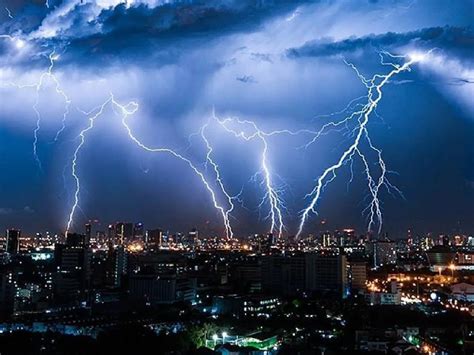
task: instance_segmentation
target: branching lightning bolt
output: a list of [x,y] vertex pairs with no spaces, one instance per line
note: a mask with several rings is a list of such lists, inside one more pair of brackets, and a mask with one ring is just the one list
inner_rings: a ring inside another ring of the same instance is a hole
[[[35,100],[32,107],[36,117],[36,123],[33,132],[33,156],[40,170],[42,170],[42,164],[38,154],[38,147],[39,133],[41,126],[42,117],[38,108],[40,97],[40,93],[43,88],[46,78],[50,79],[54,84],[55,90],[58,95],[62,96],[65,102],[65,108],[61,122],[61,127],[57,132],[54,139],[56,142],[58,139],[60,134],[64,131],[67,117],[69,112],[71,101],[62,88],[58,79],[53,72],[55,62],[61,57],[54,50],[48,55],[49,65],[46,71],[42,73],[36,83],[28,84],[19,84],[11,82],[7,84],[21,89],[26,88],[33,88],[35,91]],[[2,36],[7,37],[18,43],[23,43],[22,39],[16,39],[11,36]]]
[[222,179],[219,167],[215,160],[212,158],[213,148],[205,133],[210,123],[208,122],[202,126],[200,132],[201,137],[205,144],[206,148],[206,161],[205,165],[207,168],[207,163],[211,165],[215,174],[215,179],[222,192],[226,198],[228,204],[228,208],[225,211],[224,223],[226,224],[226,231],[229,231],[229,235],[233,235],[232,229],[230,223],[230,214],[235,208],[234,204],[234,200],[240,195],[232,196],[227,192]]
[[[368,231],[376,227],[380,234],[382,226],[382,210],[379,198],[381,189],[385,187],[389,192],[393,190],[401,195],[401,191],[389,182],[387,177],[388,171],[380,149],[375,146],[370,138],[368,125],[372,116],[377,114],[377,107],[383,96],[383,87],[395,76],[406,71],[410,71],[412,65],[423,59],[424,55],[399,56],[384,52],[380,52],[381,65],[391,70],[386,74],[376,74],[367,79],[353,63],[345,62],[356,74],[367,90],[367,95],[356,98],[349,103],[344,110],[325,116],[331,119],[318,130],[303,129],[294,131],[286,129],[267,132],[260,129],[254,121],[230,118],[220,119],[213,114],[213,119],[223,129],[235,137],[249,142],[255,140],[261,143],[260,162],[260,170],[254,177],[261,175],[265,193],[258,207],[269,206],[268,218],[270,222],[270,232],[281,236],[286,229],[283,216],[286,209],[283,197],[284,190],[275,183],[275,174],[270,166],[268,154],[269,148],[268,137],[285,134],[297,136],[302,134],[311,136],[300,148],[307,148],[316,142],[321,137],[334,131],[343,132],[350,144],[332,165],[326,168],[317,179],[314,187],[305,197],[310,199],[308,204],[301,212],[297,235],[300,236],[311,214],[317,214],[317,206],[326,187],[336,179],[338,171],[348,163],[351,174],[348,184],[354,179],[353,168],[354,159],[360,160],[368,186],[369,203],[363,212],[367,213]],[[213,156],[214,150],[206,134],[210,121],[203,125],[199,132],[206,148],[205,168],[211,166],[214,180],[210,180],[208,171],[203,171],[187,157],[170,148],[148,146],[135,136],[128,123],[129,118],[138,111],[139,105],[133,101],[125,105],[119,104],[112,94],[105,102],[88,113],[88,125],[78,135],[79,142],[74,151],[71,163],[71,172],[75,185],[73,205],[68,215],[66,233],[71,230],[75,214],[79,206],[81,184],[78,169],[78,161],[81,151],[85,144],[88,134],[94,127],[96,120],[102,115],[109,104],[115,112],[121,114],[121,122],[131,140],[140,148],[149,152],[169,154],[185,163],[200,180],[210,195],[214,206],[222,217],[224,224],[226,237],[234,237],[230,219],[235,207],[234,202],[241,195],[233,196],[226,190],[220,168]],[[65,105],[60,128],[55,134],[55,142],[65,129],[71,102],[53,71],[55,63],[59,58],[54,49],[48,56],[49,65],[46,71],[42,73],[36,83],[24,85],[7,83],[18,88],[35,88],[35,98],[33,107],[36,117],[36,123],[33,133],[33,155],[38,166],[42,170],[42,164],[38,154],[38,141],[42,118],[39,110],[40,94],[47,79],[53,82],[57,94],[63,98]],[[0,35],[0,38],[10,39],[19,49],[25,44],[22,40],[9,35]],[[369,161],[368,154],[365,150],[377,157],[375,167]],[[346,114],[344,118],[337,120],[332,118],[342,113]],[[225,202],[219,201],[223,195]]]
[[[367,179],[370,197],[370,203],[366,209],[369,214],[368,230],[370,230],[377,224],[379,233],[381,232],[382,224],[382,213],[379,198],[379,192],[382,186],[389,188],[395,188],[388,181],[386,176],[387,172],[386,165],[382,157],[382,151],[374,146],[370,138],[368,130],[368,125],[371,115],[376,109],[383,95],[382,88],[391,78],[400,73],[405,71],[409,71],[412,65],[422,59],[418,56],[395,56],[383,51],[381,54],[381,64],[385,66],[391,66],[392,70],[387,74],[376,74],[370,79],[365,78],[359,71],[354,64],[346,62],[347,65],[353,69],[368,91],[366,104],[360,109],[340,121],[335,122],[331,122],[323,126],[319,132],[323,134],[328,127],[336,127],[344,125],[357,118],[355,127],[351,132],[352,142],[339,158],[336,163],[324,170],[317,180],[316,186],[313,189],[306,197],[310,197],[310,202],[306,208],[302,210],[297,236],[300,236],[303,231],[304,226],[311,212],[317,214],[316,207],[326,186],[332,182],[337,176],[337,171],[349,160],[352,167],[352,160],[356,154],[362,161]],[[369,164],[366,157],[361,150],[361,144],[365,141],[371,151],[375,152],[378,158],[378,165],[380,172],[378,179],[373,177]],[[402,64],[394,63],[385,63],[384,56],[396,59],[402,59],[406,61]],[[316,135],[309,143],[313,143],[317,137]]]
[[[75,185],[74,202],[68,217],[66,233],[68,233],[72,225],[76,209],[78,208],[81,185],[77,170],[78,158],[81,150],[85,142],[87,133],[93,129],[96,119],[102,115],[106,106],[110,104],[115,109],[119,112],[122,117],[121,122],[125,129],[129,137],[137,146],[146,151],[156,153],[166,153],[182,161],[194,172],[204,185],[211,197],[214,207],[218,210],[222,217],[224,222],[226,237],[233,238],[233,233],[229,219],[229,214],[233,208],[232,199],[226,192],[220,179],[220,175],[217,175],[220,182],[220,186],[223,192],[231,201],[230,208],[226,209],[222,207],[218,200],[217,194],[214,190],[204,174],[197,167],[192,161],[181,154],[169,148],[159,147],[161,148],[150,147],[140,141],[133,133],[128,123],[128,119],[139,109],[139,104],[133,101],[128,103],[127,105],[123,105],[116,101],[112,93],[109,98],[99,107],[96,114],[89,118],[89,125],[79,133],[80,140],[74,152],[72,162],[72,175],[75,181]],[[216,174],[218,174],[218,170],[216,165]],[[210,157],[210,151],[207,156]]]
[[13,16],[11,12],[8,7],[5,7],[6,13],[7,11],[7,16],[11,19],[13,19]]
[[87,127],[82,130],[79,134],[79,143],[74,151],[72,160],[71,169],[71,173],[73,177],[75,184],[74,200],[73,205],[70,211],[68,218],[66,230],[66,236],[67,236],[71,228],[76,210],[79,208],[79,199],[81,187],[80,180],[77,170],[78,160],[79,154],[86,141],[86,137],[87,133],[93,129],[96,119],[101,116],[106,106],[110,103],[112,98],[108,98],[99,108],[96,113],[89,118],[89,123]]
[[[259,206],[260,208],[268,201],[270,208],[268,216],[271,222],[270,231],[272,233],[277,233],[279,237],[281,237],[285,228],[283,217],[283,212],[285,208],[284,202],[281,196],[281,189],[275,187],[272,177],[272,173],[268,161],[268,144],[266,137],[270,135],[276,134],[277,131],[270,133],[266,133],[258,128],[255,122],[247,120],[243,120],[228,118],[221,120],[213,114],[215,120],[224,130],[234,135],[235,137],[244,139],[246,141],[250,141],[257,138],[262,143],[261,162],[261,169],[263,176],[263,181],[265,188],[265,194]],[[229,126],[236,123],[239,125],[248,126],[252,127],[252,133],[248,134],[242,130],[238,131]]]

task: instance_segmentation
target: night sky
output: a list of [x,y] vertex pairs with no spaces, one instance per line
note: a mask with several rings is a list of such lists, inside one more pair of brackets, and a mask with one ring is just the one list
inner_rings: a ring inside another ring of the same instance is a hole
[[[414,233],[474,233],[474,2],[434,0],[320,1],[211,0],[207,1],[117,0],[50,0],[48,5],[44,1],[0,0],[0,229],[16,227],[28,232],[63,232],[74,200],[75,183],[71,173],[72,156],[80,140],[79,134],[89,123],[90,113],[112,95],[121,104],[136,102],[139,109],[128,119],[134,135],[148,146],[171,148],[191,161],[217,189],[212,167],[206,162],[206,147],[199,133],[202,125],[208,122],[207,135],[225,187],[231,196],[241,193],[229,220],[236,235],[265,232],[270,228],[268,199],[259,205],[266,192],[261,170],[262,142],[236,138],[213,121],[213,117],[254,121],[263,131],[284,130],[317,130],[333,119],[344,117],[342,111],[352,100],[368,94],[351,63],[366,77],[387,73],[394,67],[381,64],[380,53],[386,51],[399,58],[384,57],[400,64],[408,58],[433,50],[408,71],[396,75],[383,88],[383,96],[367,127],[373,144],[381,150],[390,181],[402,194],[382,188],[379,193],[383,222],[381,230],[396,238],[406,236],[408,228]],[[79,206],[74,216],[73,229],[82,231],[85,221],[98,219],[98,230],[115,221],[142,221],[146,227],[185,231],[195,227],[210,234],[224,235],[224,224],[200,178],[182,161],[169,154],[144,152],[128,136],[116,106],[108,105],[86,138],[78,157],[77,171],[81,182]],[[267,136],[269,169],[282,203],[286,234],[295,235],[310,192],[325,169],[335,163],[352,139],[335,129],[304,150],[308,134]],[[328,184],[304,227],[304,233],[351,227],[362,233],[367,231],[369,192],[362,159],[354,158],[351,177],[350,162],[346,162],[332,182]],[[50,55],[55,56],[52,72],[59,86],[47,74],[37,94],[34,85],[48,69]],[[41,117],[37,146],[40,168],[33,154],[34,131],[37,124],[36,108]],[[377,177],[377,156],[365,146],[370,167]],[[64,130],[55,138],[61,128],[66,102],[60,91],[71,100]],[[225,204],[224,196],[218,191],[217,202]]]

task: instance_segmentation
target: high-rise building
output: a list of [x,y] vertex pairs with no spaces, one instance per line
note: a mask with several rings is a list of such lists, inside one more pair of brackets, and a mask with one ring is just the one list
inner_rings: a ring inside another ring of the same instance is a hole
[[12,315],[14,308],[15,285],[13,281],[12,275],[11,272],[0,274],[0,319],[4,319],[8,318]]
[[107,235],[107,240],[108,242],[112,242],[114,240],[115,234],[115,225],[111,224],[109,226],[108,224]]
[[16,254],[19,252],[20,244],[21,231],[20,230],[12,229],[8,229],[6,232],[6,251],[11,254]]
[[232,274],[235,282],[243,292],[250,293],[258,292],[262,291],[262,265],[257,261],[253,261],[251,262],[245,262],[236,266]]
[[172,275],[168,276],[144,275],[139,274],[135,275],[132,275],[130,279],[130,297],[137,301],[143,301],[149,304],[161,304],[172,303],[176,301],[176,276]]
[[373,249],[374,267],[376,267],[395,264],[397,260],[396,247],[395,242],[387,239],[383,240],[378,240],[373,242]]
[[151,230],[147,230],[145,239],[147,244],[156,248],[158,248],[162,247],[163,241],[163,233],[161,229],[155,229]]
[[54,283],[55,289],[55,293],[60,296],[67,297],[72,297],[89,288],[91,277],[91,249],[84,244],[78,245],[75,243],[77,239],[74,234],[73,244],[69,239],[67,244],[56,244],[55,247],[54,258],[57,268]]
[[88,245],[86,238],[86,236],[81,234],[75,233],[68,233],[66,237],[66,245],[70,247],[83,247]]
[[186,244],[184,245],[190,247],[193,249],[197,246],[198,242],[198,238],[199,234],[198,230],[195,228],[193,228],[188,234],[188,235],[186,238],[184,243],[182,244]]
[[331,233],[327,232],[324,232],[321,236],[321,243],[323,247],[329,247],[332,243],[332,237]]
[[304,289],[305,285],[305,259],[303,255],[297,255],[288,257],[277,255],[263,257],[262,262],[261,277],[263,289],[266,291],[274,292],[287,295],[295,294]]
[[85,224],[85,244],[89,244],[91,240],[92,234],[92,225],[90,223],[86,223],[88,224]]
[[367,262],[363,261],[351,261],[350,264],[350,271],[351,289],[357,291],[364,290],[366,285],[367,277]]
[[127,272],[127,253],[123,246],[119,246],[114,249],[112,245],[109,248],[107,259],[106,274],[106,282],[108,286],[119,288],[122,284],[122,280],[124,276]]
[[346,297],[348,288],[347,261],[345,255],[329,256],[314,254],[305,254],[306,280],[306,289],[310,291],[325,292],[333,292],[338,294],[342,297]]
[[135,223],[133,231],[133,237],[136,238],[140,239],[144,237],[144,227],[143,223],[139,222],[140,223]]
[[128,223],[120,222],[115,225],[115,234],[117,241],[118,244],[122,244],[131,240],[133,235],[134,226],[133,223]]

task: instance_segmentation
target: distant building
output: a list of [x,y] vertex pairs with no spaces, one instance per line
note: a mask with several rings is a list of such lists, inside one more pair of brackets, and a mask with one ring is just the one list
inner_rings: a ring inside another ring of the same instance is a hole
[[371,292],[366,295],[367,302],[373,305],[401,305],[401,289],[400,284],[396,281],[391,281],[390,288],[388,292]]
[[107,257],[106,266],[106,284],[111,287],[118,288],[122,287],[122,278],[126,275],[127,271],[127,253],[123,246],[117,246],[115,249],[110,245]]
[[[54,259],[57,267],[57,271],[54,276],[54,289],[56,294],[61,297],[70,298],[76,298],[81,292],[86,290],[89,288],[91,279],[91,249],[86,246],[77,245],[73,244],[73,245],[56,244],[55,246]],[[76,237],[72,241],[77,242]]]
[[20,248],[20,242],[21,232],[20,230],[12,229],[8,229],[6,232],[6,246],[5,250],[10,254],[14,255],[18,253]]
[[273,255],[262,258],[262,287],[264,291],[280,294],[291,295],[303,291],[305,288],[305,259],[304,255],[299,255],[288,257],[277,255]]
[[137,274],[130,277],[129,285],[131,298],[137,301],[142,301],[150,305],[165,304],[169,304],[180,301],[189,302],[194,302],[196,297],[196,284],[195,279],[179,278],[174,275],[159,276],[155,275],[143,275]]
[[364,290],[366,286],[367,276],[367,262],[363,261],[351,261],[350,264],[350,271],[351,289],[358,291],[360,290]]
[[153,247],[156,248],[161,248],[163,244],[163,233],[161,229],[153,229],[151,230],[147,230],[145,235],[145,239],[147,246]]
[[182,238],[182,244],[186,247],[192,249],[193,251],[198,244],[199,238],[199,233],[197,229],[195,228],[193,228],[188,234],[187,236]]
[[130,223],[120,222],[115,225],[115,236],[118,244],[123,244],[131,240],[133,235],[134,226],[133,223]]
[[92,225],[89,223],[88,222],[85,226],[85,244],[89,244],[91,242],[92,234]]
[[115,233],[115,225],[111,224],[109,224],[107,230],[107,240],[108,242],[112,242],[114,241]]
[[459,283],[451,286],[451,296],[456,299],[469,302],[474,302],[474,285],[466,283]]
[[224,296],[216,296],[213,298],[212,309],[212,314],[252,317],[268,317],[277,310],[281,302],[279,298],[274,296],[265,296],[261,295],[249,296],[228,295]]
[[457,264],[462,265],[474,265],[474,253],[472,252],[458,252],[457,257]]
[[435,267],[444,267],[449,265],[455,261],[456,254],[450,247],[446,246],[439,245],[435,246],[426,252],[430,266]]
[[338,294],[342,297],[346,297],[348,287],[347,260],[345,255],[329,256],[314,254],[305,254],[306,288],[308,291],[329,292],[333,292]]
[[68,233],[66,237],[66,245],[69,247],[84,247],[88,245],[88,241],[86,235],[75,233]]
[[235,282],[244,292],[253,293],[262,291],[262,265],[257,262],[252,262],[250,263],[245,263],[237,265],[233,273],[233,278]]
[[395,264],[397,260],[396,247],[396,243],[387,239],[388,240],[378,240],[373,242],[373,249],[374,267],[378,267],[386,265],[390,265]]
[[5,273],[0,275],[0,319],[4,319],[9,317],[13,314],[14,306],[15,286],[13,282],[11,273]]

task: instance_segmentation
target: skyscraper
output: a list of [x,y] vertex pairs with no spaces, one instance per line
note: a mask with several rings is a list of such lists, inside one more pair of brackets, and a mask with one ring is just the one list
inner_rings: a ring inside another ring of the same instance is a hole
[[144,234],[144,227],[143,223],[139,222],[140,223],[135,223],[133,231],[133,237],[135,238],[139,238],[139,239],[143,238]]
[[115,235],[117,239],[118,244],[122,244],[132,239],[134,226],[133,223],[128,223],[120,222],[115,225]]
[[20,230],[12,229],[8,229],[6,232],[6,251],[11,254],[16,254],[19,252],[20,242],[21,231]]
[[147,230],[146,235],[146,241],[147,245],[157,248],[161,247],[163,243],[163,233],[161,229],[155,229],[151,230]]
[[347,295],[348,276],[347,275],[347,260],[345,255],[327,256],[316,254],[306,254],[306,289],[310,291],[327,292],[333,292],[337,293],[343,297]]
[[373,248],[374,266],[377,267],[390,264],[395,264],[397,260],[396,247],[395,242],[385,239],[387,240],[378,240],[373,242]]
[[86,223],[88,224],[85,224],[85,243],[88,244],[89,244],[91,239],[92,233],[92,225],[90,223]]

